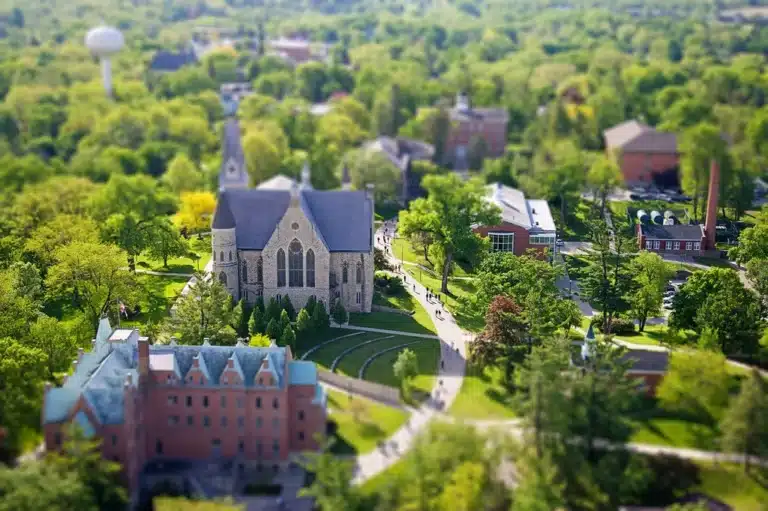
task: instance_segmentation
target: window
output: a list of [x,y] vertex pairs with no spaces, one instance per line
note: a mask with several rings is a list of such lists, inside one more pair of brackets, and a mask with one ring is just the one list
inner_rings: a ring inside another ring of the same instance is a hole
[[701,246],[700,242],[694,242],[693,245],[693,250],[698,251],[700,250],[700,246]]
[[226,273],[222,272],[221,272],[219,276],[219,279],[221,283],[225,286],[227,286],[227,277]]
[[228,256],[229,262],[233,261],[232,260],[232,253],[230,250]]
[[298,436],[299,441],[304,441],[304,433],[299,431]]
[[244,441],[242,440],[240,440],[238,444],[238,450],[240,453],[244,453],[245,449]]
[[260,377],[258,380],[258,384],[261,385],[265,384],[264,383],[264,381],[263,377]]
[[203,416],[203,426],[207,428],[208,427],[210,427],[210,420],[209,416],[205,415],[207,416]]
[[298,413],[298,420],[303,421],[305,416],[303,410],[300,410]]
[[654,241],[653,242],[653,249],[655,250],[659,250],[660,248],[660,241],[656,240]]
[[208,396],[204,396],[203,399],[203,407],[206,408],[208,407],[209,403],[209,401]]
[[242,397],[238,397],[236,401],[237,403],[237,408],[242,409],[244,406],[244,398]]
[[257,454],[258,456],[262,456],[263,452],[263,447],[261,442],[259,441],[258,440],[256,445],[257,449]]
[[219,439],[213,439],[212,442],[212,446],[215,448],[219,448],[221,445],[221,440]]
[[118,439],[117,435],[112,435],[111,438],[111,442],[112,446],[116,446],[117,445],[117,441]]
[[214,252],[213,250],[212,257],[213,262],[217,261],[216,260],[215,250]]
[[259,284],[263,283],[263,263],[261,257],[257,262],[257,283]]
[[241,416],[237,418],[238,428],[242,429],[243,428],[245,427],[245,418],[242,416]]
[[303,287],[303,249],[300,242],[298,240],[294,239],[290,244],[288,248],[289,257],[288,261],[289,265],[289,287]]
[[175,426],[179,424],[179,420],[180,420],[178,415],[173,415],[168,417],[168,425],[171,426]]
[[279,441],[278,439],[274,439],[273,442],[273,446],[272,446],[274,454],[277,455],[279,452],[280,448]]
[[227,396],[222,395],[220,398],[220,407],[222,408],[226,408],[226,402],[227,404],[226,397]]
[[286,283],[286,270],[285,253],[282,248],[277,251],[277,287],[285,287]]
[[260,409],[262,401],[261,402],[261,397],[257,397],[256,400],[256,408]]
[[356,283],[359,284],[362,282],[362,265],[359,261],[356,266]]
[[247,261],[243,260],[242,265],[241,278],[244,283],[248,283],[247,265]]
[[348,284],[348,263],[344,262],[346,263],[343,263],[342,274],[342,283],[346,284],[347,282]]
[[691,242],[686,242],[685,249],[687,251],[691,251],[692,249],[693,243]]
[[278,409],[279,407],[279,402],[278,398],[274,398],[272,404],[274,409]]
[[514,233],[490,233],[489,236],[491,243],[491,249],[494,251],[499,251],[514,252]]
[[187,418],[187,425],[189,426],[193,426],[194,424],[194,416],[190,415],[188,415]]
[[222,428],[226,428],[228,424],[228,421],[226,416],[222,416],[220,420],[220,424]]
[[156,443],[155,447],[155,451],[157,455],[162,455],[163,453],[163,443],[161,440],[157,440]]
[[530,236],[529,240],[530,244],[535,245],[547,245],[552,246],[555,242],[555,237],[550,235],[543,235],[539,236]]
[[220,251],[220,255],[219,260],[220,262],[224,262],[224,252],[222,251]]
[[313,250],[309,249],[306,254],[306,287],[315,287],[315,259]]
[[679,241],[675,241],[673,245],[673,249],[676,251],[679,251],[680,247],[680,243]]
[[187,396],[186,399],[186,405],[187,407],[191,407],[192,405],[192,396]]
[[174,405],[178,404],[178,397],[175,395],[169,395],[167,399],[168,405]]
[[58,432],[54,434],[54,442],[55,446],[60,447],[62,442],[62,438],[61,433],[58,433]]

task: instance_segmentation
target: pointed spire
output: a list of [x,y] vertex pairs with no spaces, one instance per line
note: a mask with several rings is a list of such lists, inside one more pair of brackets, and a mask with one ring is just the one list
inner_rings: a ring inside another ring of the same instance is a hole
[[341,180],[342,190],[351,190],[351,180],[350,175],[349,168],[346,162],[344,162],[342,170],[342,175]]
[[595,336],[593,326],[593,324],[590,324],[587,333],[585,337],[585,340],[595,340]]
[[301,180],[300,189],[312,189],[311,180],[311,172],[309,162],[305,161],[304,165],[301,172]]
[[224,190],[222,190],[219,197],[213,220],[212,229],[231,229],[235,228],[235,220],[229,204],[228,193]]

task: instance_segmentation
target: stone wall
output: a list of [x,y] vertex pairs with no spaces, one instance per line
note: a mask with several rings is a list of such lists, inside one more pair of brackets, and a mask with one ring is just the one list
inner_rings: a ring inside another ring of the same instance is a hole
[[222,282],[222,274],[226,275],[226,287],[235,300],[238,300],[240,295],[238,269],[238,256],[236,246],[236,236],[235,229],[216,229],[212,231],[212,249],[213,253],[212,260],[213,265],[212,269],[215,278]]

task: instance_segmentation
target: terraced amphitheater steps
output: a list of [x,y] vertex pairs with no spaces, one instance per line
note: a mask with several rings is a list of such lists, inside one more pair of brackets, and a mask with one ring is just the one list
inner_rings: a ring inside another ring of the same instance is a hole
[[405,348],[410,346],[416,344],[423,342],[423,340],[420,340],[402,344],[385,349],[376,353],[367,359],[365,361],[361,367],[358,374],[358,379],[364,379],[364,374],[367,369],[372,362],[377,358],[387,353]]
[[340,361],[343,357],[349,353],[367,345],[386,339],[394,337],[394,335],[388,335],[390,336],[379,337],[356,345],[346,349],[335,358],[332,363],[330,367],[330,371],[334,372]]
[[310,355],[314,352],[321,348],[325,346],[346,338],[359,335],[362,335],[366,332],[362,331],[358,331],[350,334],[340,336],[321,343],[311,348],[303,354],[300,358],[300,360],[304,360]]

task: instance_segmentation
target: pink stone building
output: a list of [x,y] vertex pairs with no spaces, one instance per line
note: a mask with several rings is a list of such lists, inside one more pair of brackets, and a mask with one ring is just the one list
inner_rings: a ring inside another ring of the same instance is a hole
[[46,451],[54,451],[61,447],[70,424],[77,424],[86,436],[101,438],[103,455],[122,464],[127,485],[134,491],[138,486],[140,473],[146,462],[167,459],[185,460],[228,459],[249,466],[283,467],[291,454],[318,449],[317,436],[324,434],[326,422],[326,395],[318,383],[315,363],[293,360],[289,347],[252,348],[239,343],[235,346],[211,346],[151,345],[134,329],[112,329],[107,319],[102,319],[91,352],[79,353],[72,373],[61,387],[45,387],[42,419]]

